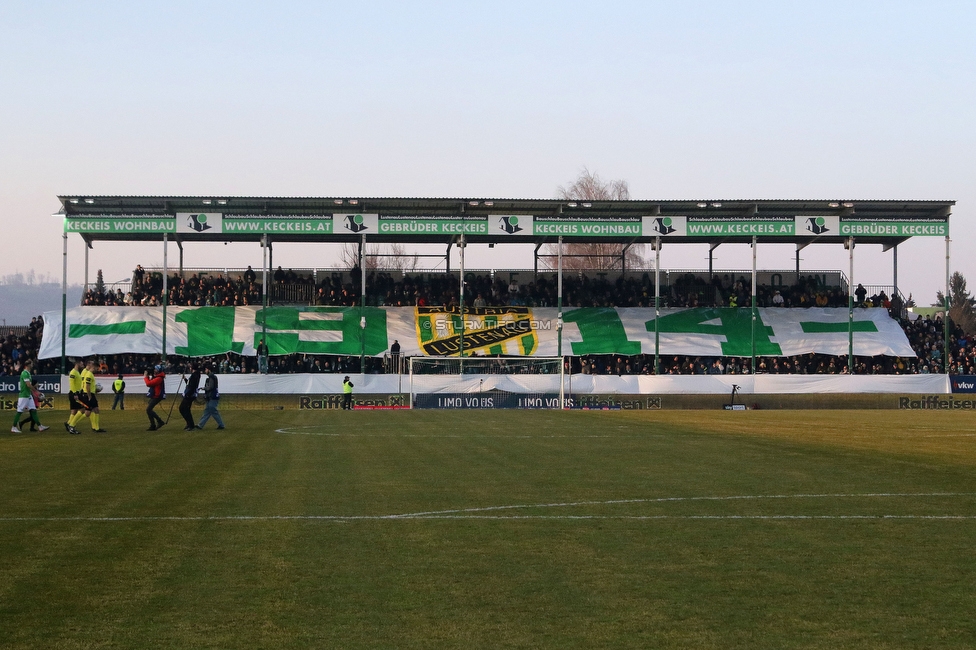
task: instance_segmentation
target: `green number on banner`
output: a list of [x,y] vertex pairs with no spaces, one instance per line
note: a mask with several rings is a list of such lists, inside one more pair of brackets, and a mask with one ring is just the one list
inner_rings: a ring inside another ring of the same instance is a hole
[[[751,308],[695,308],[663,316],[659,319],[658,332],[663,334],[668,333],[685,333],[723,336],[726,340],[721,343],[723,355],[744,357],[752,354],[752,333]],[[756,354],[760,356],[777,356],[783,354],[780,345],[769,340],[773,333],[772,328],[763,324],[758,312],[755,331],[756,343]],[[653,333],[655,329],[654,319],[646,322],[646,329]]]
[[[333,307],[303,308],[273,307],[257,311],[255,320],[254,346],[258,344],[263,335],[262,326],[267,328],[267,343],[269,354],[279,355],[296,353],[358,355],[362,352],[370,356],[384,352],[388,347],[386,311],[378,308]],[[365,331],[360,326],[360,318],[363,314],[366,319]],[[333,336],[323,337],[316,332],[336,332]],[[331,318],[322,318],[315,315],[335,315]],[[300,314],[307,314],[311,317],[302,318]]]
[[175,322],[187,324],[187,347],[179,346],[175,347],[175,354],[194,357],[221,354],[228,352],[242,353],[244,342],[233,342],[235,315],[235,307],[205,307],[197,309],[183,310],[176,315]]
[[598,354],[612,354],[635,355],[641,353],[641,345],[639,341],[629,341],[623,324],[615,309],[609,308],[574,309],[564,313],[564,322],[571,322],[576,323],[583,341],[572,343],[573,354],[577,355]]

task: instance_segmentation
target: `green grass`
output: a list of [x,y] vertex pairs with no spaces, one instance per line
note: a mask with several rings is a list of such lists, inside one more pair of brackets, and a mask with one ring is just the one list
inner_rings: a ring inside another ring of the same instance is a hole
[[176,412],[167,428],[149,434],[141,411],[102,414],[106,434],[66,435],[58,413],[45,413],[45,422],[59,426],[43,434],[0,434],[0,648],[412,648],[444,647],[773,648],[972,648],[976,642],[976,558],[976,445],[971,414],[875,411],[633,412],[249,412],[226,410],[227,430],[183,433]]

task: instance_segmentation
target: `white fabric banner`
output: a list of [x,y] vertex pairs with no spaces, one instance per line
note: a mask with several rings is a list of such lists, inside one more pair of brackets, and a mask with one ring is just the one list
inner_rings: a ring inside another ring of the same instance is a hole
[[[465,355],[557,356],[560,352],[558,341],[558,314],[555,308],[504,307],[466,309],[463,320],[459,313],[442,308],[406,307],[271,307],[173,307],[166,310],[166,353],[184,356],[207,356],[232,352],[253,357],[258,342],[264,337],[272,355],[315,354],[383,356],[397,340],[404,356],[456,356],[463,347]],[[856,309],[851,324],[848,309],[828,308],[792,309],[758,309],[755,324],[750,309],[720,308],[664,309],[657,320],[653,308],[570,308],[563,312],[562,354],[570,356],[655,354],[655,340],[659,341],[660,354],[702,356],[792,356],[813,353],[847,356],[850,344],[849,328],[853,328],[854,355],[916,356],[900,326],[884,309]],[[162,307],[76,307],[67,311],[67,356],[127,353],[159,354],[163,347]],[[46,312],[40,359],[61,356],[61,312]]]
[[[721,394],[728,395],[733,385],[737,385],[741,394],[880,393],[920,394],[945,394],[951,391],[946,375],[746,375],[628,376],[575,374],[565,376],[566,393],[584,395],[615,394]],[[474,393],[495,390],[517,393],[559,393],[559,375],[465,375],[461,377],[454,375],[425,375],[414,386],[415,392],[438,393]],[[289,374],[285,375],[221,374],[218,379],[222,394],[341,394],[344,374]],[[351,374],[356,394],[394,394],[410,392],[410,375],[371,375]],[[181,375],[168,375],[166,379],[167,393],[174,397],[181,386]],[[138,376],[129,378],[128,393],[137,395],[141,390]],[[67,391],[67,377],[61,382]]]

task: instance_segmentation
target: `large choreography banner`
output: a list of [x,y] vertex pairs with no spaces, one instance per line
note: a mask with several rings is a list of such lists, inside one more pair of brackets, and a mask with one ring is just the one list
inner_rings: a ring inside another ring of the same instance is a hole
[[[270,354],[384,355],[396,340],[405,356],[456,356],[463,347],[464,355],[556,356],[558,352],[558,316],[556,308],[505,307],[466,308],[463,317],[455,308],[423,307],[169,307],[166,312],[165,341],[167,355],[206,356],[232,352],[252,357],[261,339],[265,337]],[[654,354],[657,340],[660,354],[704,356],[752,356],[754,347],[757,356],[791,356],[813,353],[843,356],[849,353],[849,327],[852,331],[855,355],[916,356],[900,326],[882,309],[855,309],[853,324],[846,308],[758,309],[755,323],[749,308],[662,309],[658,320],[652,308],[570,308],[563,311],[562,350],[563,355],[617,354],[621,355]],[[65,353],[69,356],[128,353],[160,353],[164,346],[163,307],[78,307],[67,310]],[[46,312],[40,359],[62,355],[61,311]]]

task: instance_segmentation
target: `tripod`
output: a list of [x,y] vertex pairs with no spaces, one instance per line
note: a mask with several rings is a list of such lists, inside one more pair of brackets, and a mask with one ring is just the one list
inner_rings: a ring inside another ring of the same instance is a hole
[[[175,399],[171,404],[165,423],[168,424],[169,421],[172,414],[173,409],[175,405]],[[180,395],[180,390],[184,382],[186,382],[186,378],[185,375],[181,375],[181,379],[176,392]]]
[[723,410],[731,410],[735,411],[742,410],[746,410],[746,406],[743,404],[736,404],[735,401],[736,395],[738,391],[741,387],[739,385],[733,384],[732,387],[730,399],[730,403],[723,405]]

